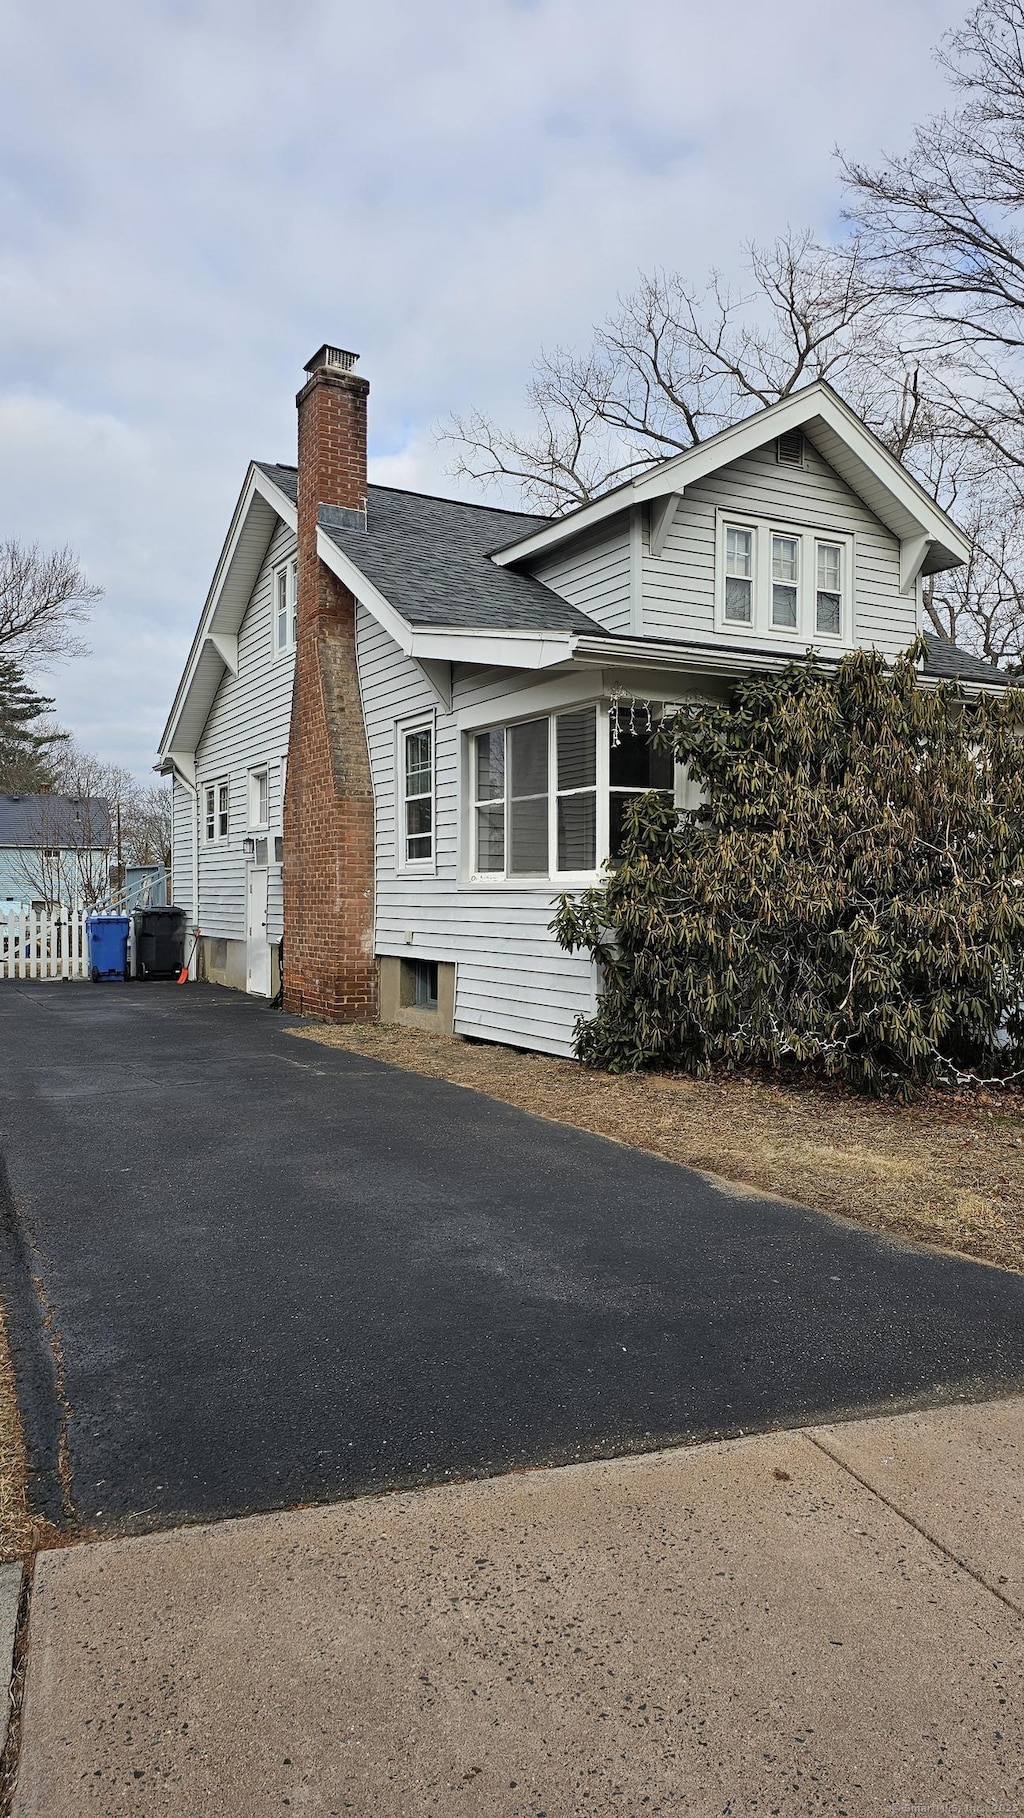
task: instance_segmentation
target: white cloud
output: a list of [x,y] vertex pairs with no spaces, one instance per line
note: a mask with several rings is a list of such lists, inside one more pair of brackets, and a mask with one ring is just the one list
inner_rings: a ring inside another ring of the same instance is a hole
[[249,456],[288,458],[294,443],[293,400],[303,361],[325,337],[357,348],[370,381],[375,475],[392,483],[452,490],[430,427],[451,408],[515,414],[531,360],[542,343],[581,341],[641,268],[668,263],[698,278],[713,261],[735,269],[740,244],[793,223],[832,232],[837,218],[836,141],[866,159],[905,141],[913,119],[944,98],[927,49],[963,10],[954,1],[726,0],[715,10],[691,0],[492,0],[338,6],[337,0],[108,1],[100,8],[41,0],[7,15],[0,87],[0,203],[6,230],[0,253],[0,477],[3,532],[74,543],[108,593],[95,623],[93,659],[53,678],[61,714],[101,753],[146,770]]

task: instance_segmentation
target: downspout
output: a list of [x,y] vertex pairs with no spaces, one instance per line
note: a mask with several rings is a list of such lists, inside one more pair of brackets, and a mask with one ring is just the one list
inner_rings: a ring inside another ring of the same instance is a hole
[[198,779],[193,787],[194,802],[193,815],[193,867],[193,926],[194,934],[191,957],[189,961],[189,976],[193,981],[197,976],[199,932],[199,843],[200,803]]
[[[192,792],[194,799],[192,819],[192,862],[193,938],[192,953],[189,963],[189,977],[194,980],[197,975],[199,912],[199,847],[200,801],[198,779],[193,785],[171,758],[170,763],[172,778],[179,781]],[[173,827],[172,823],[172,860],[173,856]]]

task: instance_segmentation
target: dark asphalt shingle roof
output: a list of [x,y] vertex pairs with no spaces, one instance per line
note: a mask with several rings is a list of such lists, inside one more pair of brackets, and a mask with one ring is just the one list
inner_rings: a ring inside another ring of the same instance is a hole
[[105,798],[77,798],[50,793],[18,795],[0,795],[0,846],[25,849],[52,848],[103,848],[110,844],[110,819],[108,803]]
[[[335,522],[330,509],[321,507],[321,527],[411,626],[509,631],[571,631],[603,636],[596,622],[532,576],[497,567],[489,558],[490,553],[543,526],[549,520],[531,515],[372,485],[368,486],[366,530]],[[293,501],[296,496],[296,469],[262,462],[256,465]]]
[[983,659],[932,633],[924,632],[927,651],[924,668],[926,674],[937,678],[1010,686],[1014,684],[1015,679]]
[[297,504],[297,469],[294,467],[262,462],[253,463],[286,495],[293,504]]
[[[321,507],[321,525],[331,538],[410,625],[504,630],[575,631],[593,636],[607,635],[599,624],[529,574],[495,566],[489,554],[544,526],[549,519],[372,485],[368,489],[366,529],[334,522],[328,509]],[[936,678],[1006,686],[1013,680],[990,663],[931,633],[925,633],[927,652],[923,671]],[[290,466],[260,462],[256,464],[293,503],[297,496],[297,470]]]
[[596,622],[534,577],[497,566],[489,558],[491,551],[526,534],[545,522],[534,517],[380,487],[368,487],[366,531],[321,520],[324,529],[411,626],[452,627],[502,631],[602,633]]

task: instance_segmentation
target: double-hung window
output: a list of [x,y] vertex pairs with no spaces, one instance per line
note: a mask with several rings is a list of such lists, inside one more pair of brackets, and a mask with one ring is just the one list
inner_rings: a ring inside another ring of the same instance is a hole
[[277,655],[294,649],[296,640],[298,561],[294,558],[275,570],[273,577],[273,602],[274,648]]
[[800,574],[800,539],[795,535],[772,533],[772,626],[795,630],[798,626],[798,589]]
[[751,625],[753,617],[754,569],[754,532],[751,528],[729,525],[726,530],[725,560],[724,616],[729,623]]
[[843,622],[843,587],[844,549],[843,544],[818,541],[816,547],[815,628],[820,635],[841,636]]
[[402,869],[432,866],[434,861],[434,728],[432,723],[401,728],[399,736],[399,767],[402,793],[399,858]]
[[204,786],[203,794],[204,814],[204,832],[206,843],[227,840],[229,829],[229,783],[225,778]]

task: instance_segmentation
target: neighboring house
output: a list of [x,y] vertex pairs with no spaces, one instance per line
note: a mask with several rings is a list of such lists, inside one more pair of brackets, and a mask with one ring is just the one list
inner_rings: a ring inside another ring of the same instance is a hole
[[106,900],[109,888],[109,870],[112,859],[110,813],[106,799],[98,797],[72,797],[46,792],[38,794],[0,796],[0,915],[11,906],[90,908]]
[[[965,537],[827,385],[818,382],[557,521],[367,484],[365,383],[344,351],[321,348],[299,397],[299,467],[254,463],[249,470],[160,747],[160,768],[173,777],[175,896],[202,930],[198,964],[204,976],[266,995],[276,988],[276,944],[284,936],[284,1003],[295,1011],[340,1020],[382,1013],[469,1035],[568,1055],[576,1016],[593,1011],[598,980],[588,957],[562,953],[549,930],[554,895],[595,882],[616,847],[624,802],[638,789],[661,788],[686,802],[686,777],[651,751],[645,728],[667,703],[724,692],[742,672],[777,668],[813,644],[826,660],[863,645],[895,656],[921,629],[921,578],[964,563]],[[981,688],[1003,686],[998,670],[932,637],[923,677],[958,676]]]

